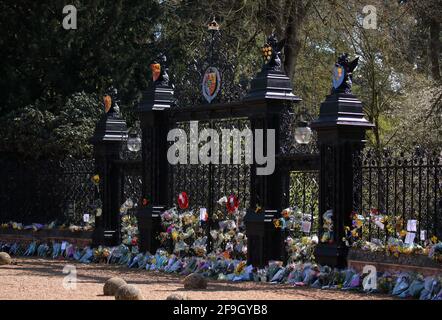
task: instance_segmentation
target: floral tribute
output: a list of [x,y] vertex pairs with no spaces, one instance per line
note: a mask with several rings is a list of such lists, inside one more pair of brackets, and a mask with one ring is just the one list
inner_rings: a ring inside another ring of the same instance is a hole
[[[0,242],[0,251],[8,252],[12,256],[35,256],[46,258],[72,260],[84,263],[116,264],[135,269],[187,275],[191,273],[197,273],[216,280],[239,281],[253,281],[290,284],[297,287],[311,287],[324,290],[347,290],[389,294],[402,298],[414,298],[424,300],[442,300],[442,276],[424,276],[414,273],[378,273],[376,288],[365,289],[364,282],[367,274],[357,272],[351,268],[340,270],[314,264],[313,254],[315,246],[319,241],[317,235],[311,235],[312,215],[303,213],[298,207],[283,209],[280,218],[273,220],[275,229],[284,233],[288,257],[286,265],[281,261],[270,261],[266,267],[258,269],[246,264],[247,242],[243,220],[246,211],[239,209],[239,202],[235,211],[231,213],[227,206],[230,197],[223,197],[218,201],[219,207],[213,215],[204,208],[197,210],[174,208],[165,211],[161,216],[163,231],[160,236],[163,246],[154,253],[138,251],[138,230],[136,220],[131,213],[136,206],[131,199],[126,200],[120,209],[122,225],[122,244],[114,247],[79,247],[66,241],[60,242],[55,241],[23,243],[19,242]],[[347,237],[343,239],[349,246],[370,250],[384,251],[394,255],[416,253],[428,254],[434,260],[441,261],[442,253],[442,243],[433,237],[425,241],[425,246],[420,246],[406,239],[409,231],[403,232],[404,221],[399,217],[387,217],[372,209],[366,216],[353,213],[351,226],[346,227]],[[360,239],[368,223],[374,224],[378,227],[383,226],[390,236],[387,244],[379,241],[365,242]],[[23,230],[24,225],[13,223],[5,226]],[[33,224],[36,230],[42,229],[42,225]],[[414,223],[409,224],[414,230]]]
[[[138,246],[138,225],[137,220],[135,214],[132,213],[135,206],[134,202],[129,197],[123,204],[120,208],[121,227],[121,231],[122,243],[129,246]],[[142,206],[143,204],[145,199],[142,199]]]
[[302,263],[289,263],[285,265],[280,261],[271,261],[264,269],[257,269],[247,264],[245,260],[234,259],[211,253],[203,257],[191,256],[179,256],[162,249],[153,254],[148,252],[144,253],[139,252],[137,246],[127,246],[123,244],[115,247],[99,247],[94,249],[88,246],[83,248],[65,242],[61,243],[57,242],[41,243],[35,241],[31,243],[10,243],[0,242],[0,252],[7,252],[12,256],[36,256],[44,258],[71,260],[87,264],[94,263],[113,264],[135,269],[185,275],[196,273],[215,280],[234,281],[251,281],[268,282],[276,284],[288,284],[298,287],[310,287],[325,290],[338,290],[388,294],[407,299],[413,298],[423,300],[442,300],[442,276],[424,276],[414,273],[378,273],[376,289],[364,289],[364,281],[367,274],[359,273],[351,268],[340,270],[318,265],[310,262]]
[[[235,195],[221,198],[218,202],[220,208],[211,217],[205,208],[199,208],[199,210],[192,210],[188,208],[188,198],[183,191],[178,197],[179,208],[174,207],[167,210],[161,215],[161,222],[163,230],[158,237],[163,247],[169,252],[181,257],[190,256],[203,257],[209,254],[213,254],[222,256],[226,258],[236,258],[245,259],[247,251],[247,239],[244,232],[244,228],[243,219],[245,215],[245,211],[238,211],[239,202]],[[228,215],[224,214],[221,210],[225,202]],[[211,252],[206,252],[210,239]]]
[[[346,236],[343,240],[347,246],[373,252],[383,252],[387,255],[397,257],[401,255],[425,255],[438,262],[442,262],[442,244],[435,235],[427,239],[425,231],[421,231],[419,239],[416,237],[418,220],[411,220],[405,221],[403,216],[385,215],[376,209],[372,209],[367,214],[362,215],[352,211],[351,217],[352,225],[345,227]],[[377,228],[387,241],[375,238],[368,241],[363,240],[363,235],[370,228]]]
[[284,233],[286,249],[288,257],[288,263],[303,262],[310,262],[314,261],[314,250],[318,241],[318,237],[315,235],[310,235],[312,223],[312,215],[304,213],[297,207],[285,208],[281,213],[281,217],[273,220],[274,227]]

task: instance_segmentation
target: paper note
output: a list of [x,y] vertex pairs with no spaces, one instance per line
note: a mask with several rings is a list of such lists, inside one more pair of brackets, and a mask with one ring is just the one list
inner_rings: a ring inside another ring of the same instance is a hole
[[87,223],[88,221],[89,223],[90,215],[88,214],[84,214],[83,217],[83,221]]
[[302,221],[302,231],[305,233],[309,233],[311,229],[311,222],[309,221]]
[[416,229],[417,224],[417,220],[408,220],[407,223],[407,231],[412,232],[416,232],[417,228]]
[[414,243],[415,235],[417,235],[413,232],[407,232],[406,236],[405,241],[406,244],[410,244]]
[[384,226],[385,227],[383,223],[378,220],[376,220],[375,223],[380,229],[384,230]]
[[425,241],[427,237],[426,236],[426,230],[421,230],[420,235],[420,240]]
[[205,208],[200,208],[200,221],[207,221],[208,219],[207,209]]
[[67,243],[66,241],[63,241],[61,245],[61,250],[64,251],[66,249]]

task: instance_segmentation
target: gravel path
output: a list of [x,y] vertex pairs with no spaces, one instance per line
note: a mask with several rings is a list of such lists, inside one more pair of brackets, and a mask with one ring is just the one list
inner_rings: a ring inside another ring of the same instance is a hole
[[[120,266],[97,264],[86,265],[72,262],[32,258],[18,258],[15,265],[0,266],[0,300],[15,299],[76,300],[83,299],[90,300],[113,299],[102,295],[103,284],[109,278],[115,276],[121,277],[129,283],[137,285],[141,290],[145,299],[165,299],[170,293],[178,293],[186,295],[192,300],[203,299],[219,300],[236,299],[289,300],[310,299],[349,299],[353,300],[366,299],[392,299],[384,295],[370,295],[337,291],[331,291],[307,288],[295,288],[290,285],[246,282],[238,283],[215,281],[209,281],[208,289],[203,291],[184,291],[182,283],[183,276],[129,269]],[[63,272],[63,267],[67,264],[74,265],[76,268],[78,281],[76,290],[66,290],[63,285],[63,280],[66,276]]]

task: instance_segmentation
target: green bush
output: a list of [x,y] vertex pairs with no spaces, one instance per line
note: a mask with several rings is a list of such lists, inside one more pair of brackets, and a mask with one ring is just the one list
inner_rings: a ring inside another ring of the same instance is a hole
[[[34,104],[10,113],[0,119],[0,131],[2,138],[0,145],[0,152],[14,157],[28,159],[43,159],[48,158],[55,159],[67,156],[80,157],[91,157],[92,147],[88,141],[93,134],[94,129],[101,113],[101,104],[96,94],[73,93],[63,102],[51,102],[58,105],[48,105],[45,99],[37,100]],[[55,113],[49,110],[56,110]]]

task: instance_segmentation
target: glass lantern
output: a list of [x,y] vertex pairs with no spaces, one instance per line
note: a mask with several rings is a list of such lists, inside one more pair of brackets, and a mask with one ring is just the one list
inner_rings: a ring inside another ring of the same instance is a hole
[[141,150],[142,142],[137,130],[135,130],[131,129],[128,134],[127,145],[127,149],[132,152],[137,152]]
[[295,130],[295,139],[298,144],[300,144],[304,145],[309,144],[312,138],[312,131],[310,127],[308,127],[308,125],[306,121],[300,121],[297,128]]

